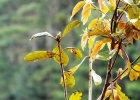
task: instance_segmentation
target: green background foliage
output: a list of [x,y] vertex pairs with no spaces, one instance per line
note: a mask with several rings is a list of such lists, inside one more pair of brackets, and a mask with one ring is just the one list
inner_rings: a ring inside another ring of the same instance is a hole
[[[51,59],[40,61],[41,62],[28,63],[23,60],[24,56],[28,53],[37,50],[46,50],[51,51],[56,42],[51,39],[52,38],[45,37],[34,39],[33,41],[29,41],[29,38],[34,34],[40,32],[48,31],[55,36],[59,31],[63,31],[64,27],[69,23],[70,23],[69,18],[71,14],[72,9],[79,0],[0,0],[0,100],[63,100],[63,87],[59,84],[61,76],[60,72],[60,66],[56,62]],[[76,79],[76,84],[73,89],[68,89],[69,96],[73,90],[79,90],[83,92],[83,100],[87,100],[88,90],[88,60],[86,60],[74,75]],[[128,77],[119,83],[124,91],[130,99],[137,100],[140,98],[140,87],[138,86],[140,81],[135,82],[129,82]],[[72,31],[66,36],[62,42],[63,47],[69,46],[73,47],[77,47],[81,49],[80,44],[80,36],[83,32],[82,33],[83,26],[80,26]],[[95,69],[98,74],[105,78],[106,70],[107,66],[107,62],[98,61],[93,64],[93,68]],[[139,54],[140,46],[139,48],[140,42],[135,42],[134,44],[135,48],[132,46],[127,47],[128,53],[130,57],[130,61],[133,61]],[[70,61],[65,69],[66,70],[79,64],[80,60],[78,61],[73,55],[69,55]],[[101,92],[102,86],[97,86],[97,87],[93,85],[93,96],[94,100],[98,97]],[[116,69],[114,72],[115,74],[119,66],[125,66],[125,62],[122,62],[121,57],[117,60]],[[98,17],[98,13],[93,12],[90,18],[91,19]],[[86,55],[89,53],[85,50],[82,54]],[[80,19],[78,13],[74,18]],[[97,1],[95,0],[95,5]]]

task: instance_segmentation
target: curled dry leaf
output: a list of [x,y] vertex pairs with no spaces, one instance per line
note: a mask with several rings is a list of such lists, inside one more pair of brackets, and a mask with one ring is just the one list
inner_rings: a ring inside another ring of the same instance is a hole
[[27,55],[26,56],[24,59],[25,61],[30,62],[36,61],[39,60],[44,60],[45,59],[54,57],[56,54],[52,52],[44,51],[35,51],[31,53],[30,53]]
[[125,26],[125,34],[126,38],[129,42],[133,44],[133,26],[131,22],[129,21],[128,21]]
[[31,40],[37,37],[46,36],[51,37],[55,39],[50,33],[46,32],[40,32],[42,33],[38,33],[32,36],[30,40]]

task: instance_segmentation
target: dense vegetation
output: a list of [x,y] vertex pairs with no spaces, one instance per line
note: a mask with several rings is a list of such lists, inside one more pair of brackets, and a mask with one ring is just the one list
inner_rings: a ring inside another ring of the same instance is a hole
[[[32,63],[26,63],[23,59],[25,55],[29,52],[36,50],[52,50],[53,46],[55,43],[50,39],[44,37],[40,39],[36,39],[31,42],[27,40],[35,33],[42,32],[47,30],[54,35],[60,31],[63,30],[67,23],[69,23],[69,17],[71,13],[73,6],[80,0],[58,0],[60,1],[54,0],[35,0],[31,1],[27,0],[1,0],[0,3],[0,24],[0,57],[0,100],[63,100],[63,94],[62,87],[63,86],[59,85],[61,75],[60,73],[60,69],[55,61],[51,60],[51,59],[44,61]],[[83,100],[87,100],[88,84],[88,70],[84,70],[87,65],[88,61],[85,61],[86,63],[83,64],[75,74],[76,82],[74,89],[80,89],[83,93]],[[119,83],[123,88],[125,92],[130,99],[138,100],[139,96],[140,89],[138,86],[140,81],[134,82],[129,82],[127,76],[124,80]],[[73,46],[81,48],[79,43],[76,41],[80,41],[80,34],[84,32],[82,32],[82,27],[75,29],[63,40],[68,42],[62,42],[62,46]],[[131,62],[139,55],[140,43],[134,41],[135,50],[133,46],[128,46],[127,51]],[[105,65],[107,62],[102,62],[96,61],[93,66],[98,66],[93,68],[105,79],[105,72],[106,68]],[[73,56],[69,55],[70,57],[70,61],[67,68],[73,67],[79,63]],[[101,87],[99,86],[97,87],[93,86],[93,92],[95,100],[99,96],[95,94],[101,93]],[[122,62],[122,58],[117,60],[117,64],[115,65],[116,69],[123,64],[125,65],[125,62]],[[97,17],[98,14],[95,13],[91,16]],[[88,54],[84,51],[84,55]],[[67,91],[72,92],[72,89]],[[112,70],[115,72],[118,70]]]

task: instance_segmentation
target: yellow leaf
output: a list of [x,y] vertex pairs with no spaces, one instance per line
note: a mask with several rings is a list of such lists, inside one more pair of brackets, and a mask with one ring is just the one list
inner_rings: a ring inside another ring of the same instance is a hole
[[28,62],[32,62],[38,60],[43,60],[49,58],[51,58],[55,56],[55,53],[50,52],[46,51],[35,51],[31,53],[30,52],[27,56],[26,54],[26,57],[23,59]]
[[80,23],[80,21],[76,20],[72,22],[66,26],[63,32],[62,37],[63,38],[68,32],[74,28],[78,27]]
[[[66,84],[67,87],[72,88],[75,84],[75,80],[73,76],[72,75],[72,74],[67,73],[69,72],[64,72],[64,76]],[[64,83],[62,77],[61,78],[60,84],[63,86],[64,86]]]
[[82,18],[81,19],[83,23],[83,25],[88,21],[89,15],[90,17],[92,7],[90,3],[86,3],[83,7],[82,14]]
[[140,30],[140,20],[138,20],[134,23],[132,24],[136,27],[134,28],[137,28],[137,30]]
[[84,32],[84,34],[82,34],[81,43],[82,50],[84,50],[85,47],[88,39],[87,28]]
[[[60,50],[62,51],[59,51],[58,44],[54,47],[54,48],[52,52],[56,54],[58,54],[53,57],[56,62],[60,64],[61,62],[63,66],[66,66],[69,60],[69,57],[68,56],[60,46]],[[60,52],[61,52],[62,58],[62,63],[60,60]]]
[[81,63],[72,68],[67,71],[68,73],[72,75],[73,74],[74,74],[76,70],[77,70],[87,57],[88,56],[84,57],[82,61],[80,62]]
[[76,91],[72,93],[69,99],[70,100],[81,100],[82,96],[82,92],[78,91]]
[[70,21],[74,15],[83,7],[86,2],[85,1],[82,1],[78,2],[75,6],[72,11],[72,16],[71,14]]
[[81,59],[82,57],[82,53],[79,49],[71,47],[69,47],[68,46],[67,51],[73,53],[74,55],[77,59]]
[[68,70],[67,72],[72,75],[73,74],[74,74],[76,70],[80,67],[81,64],[78,64],[78,65]]
[[98,25],[96,26],[88,32],[88,36],[90,37],[91,36],[97,35],[101,36],[105,35],[105,31],[103,27],[100,25]]
[[125,35],[128,41],[133,44],[133,27],[131,22],[129,21],[128,21],[125,26]]
[[88,44],[88,48],[91,49],[94,43],[97,36],[91,36],[90,38],[89,36]]
[[[127,69],[121,76],[120,79],[123,79],[124,77],[127,76],[129,72],[130,72],[131,64],[130,62],[129,59],[126,59],[126,64],[124,70]],[[127,69],[128,68],[128,69]]]
[[110,22],[108,20],[104,19],[103,24],[104,24],[104,28],[107,33],[110,32]]
[[137,19],[140,15],[140,9],[134,4],[132,4],[131,7],[128,8],[128,18],[131,19]]
[[102,12],[105,14],[109,11],[109,9],[105,4],[104,5],[102,0],[98,0],[99,5]]
[[91,54],[91,57],[95,57],[102,48],[104,47],[105,43],[110,42],[111,42],[111,39],[107,38],[105,38],[101,40],[100,41],[95,43],[94,47]]
[[107,90],[104,97],[104,100],[110,96],[112,92],[112,90]]
[[118,98],[117,96],[118,99],[115,100],[131,100],[121,91],[121,87],[117,84],[116,85],[117,94]]
[[88,29],[91,29],[100,24],[101,24],[102,20],[102,18],[95,18],[97,19],[93,19],[88,26]]
[[110,0],[110,4],[115,7],[116,7],[116,0]]
[[[133,69],[132,68],[129,75],[129,79],[130,79],[130,81],[137,80],[140,77],[140,73],[139,73],[140,72],[140,63],[137,64],[133,67]],[[138,72],[135,72],[138,71]],[[135,70],[137,70],[135,71]],[[135,69],[135,70],[134,69]]]

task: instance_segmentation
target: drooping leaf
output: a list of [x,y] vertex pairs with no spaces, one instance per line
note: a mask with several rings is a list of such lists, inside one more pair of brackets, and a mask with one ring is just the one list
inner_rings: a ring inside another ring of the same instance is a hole
[[32,36],[30,40],[31,40],[37,37],[46,36],[54,38],[50,33],[46,32],[40,32],[42,33],[38,33]]
[[117,96],[118,99],[115,100],[131,100],[121,91],[121,87],[117,84],[116,85],[117,94],[118,98]]
[[[138,80],[136,79],[140,78],[140,63],[137,64],[133,67],[134,68],[130,70],[130,71],[129,77],[130,81]],[[134,71],[134,69],[135,69],[135,70]],[[137,71],[139,72],[136,72]]]
[[109,50],[102,52],[101,52],[97,54],[95,59],[100,60],[105,60],[103,61],[111,59],[114,55],[116,52],[115,48],[114,50],[109,51]]
[[92,50],[91,57],[96,57],[96,56],[100,50],[104,47],[105,43],[110,42],[111,42],[111,39],[107,38],[105,38],[95,43],[94,48]]
[[[73,76],[67,72],[64,72],[64,76],[66,84],[67,87],[71,88],[75,85],[75,81],[74,76]],[[60,83],[63,87],[64,85],[63,78],[61,76],[61,80]]]
[[131,22],[129,21],[128,21],[125,26],[125,35],[128,41],[133,44],[133,27]]
[[72,68],[67,71],[68,73],[72,75],[72,74],[76,73],[75,72],[81,65],[87,57],[84,57],[82,61],[80,62],[81,63]]
[[96,73],[93,69],[91,72],[91,75],[96,86],[101,84],[102,82],[102,78],[97,74]]
[[81,45],[83,51],[85,47],[88,40],[88,37],[87,30],[88,29],[84,30],[84,34],[80,35],[82,36],[81,41]]
[[74,55],[77,59],[81,59],[82,57],[82,52],[77,48],[71,47],[67,47],[67,51],[73,53]]
[[74,28],[78,27],[80,23],[80,21],[76,20],[72,22],[66,26],[63,32],[62,37],[63,38],[68,32]]
[[[52,52],[56,54],[58,54],[53,57],[56,62],[60,64],[62,63],[63,66],[66,66],[67,65],[69,61],[69,57],[68,56],[65,52],[60,46],[60,50],[62,51],[59,51],[59,50],[58,43],[54,48]],[[60,61],[60,52],[62,56],[62,60],[61,58],[62,61]]]
[[88,48],[91,49],[94,43],[97,36],[90,36],[88,42]]
[[26,56],[24,59],[25,61],[30,62],[36,61],[39,60],[44,60],[45,59],[54,57],[56,54],[52,52],[44,51],[35,51],[31,53],[30,53],[27,55]]
[[72,11],[72,16],[71,14],[70,21],[74,15],[84,6],[86,2],[85,1],[82,1],[78,2],[75,6]]
[[81,93],[78,89],[78,91],[73,92],[70,97],[69,100],[81,100],[82,98],[82,91]]
[[81,19],[83,23],[83,25],[87,22],[89,17],[91,13],[91,9],[93,8],[90,3],[86,3],[83,7],[82,14],[82,18]]

